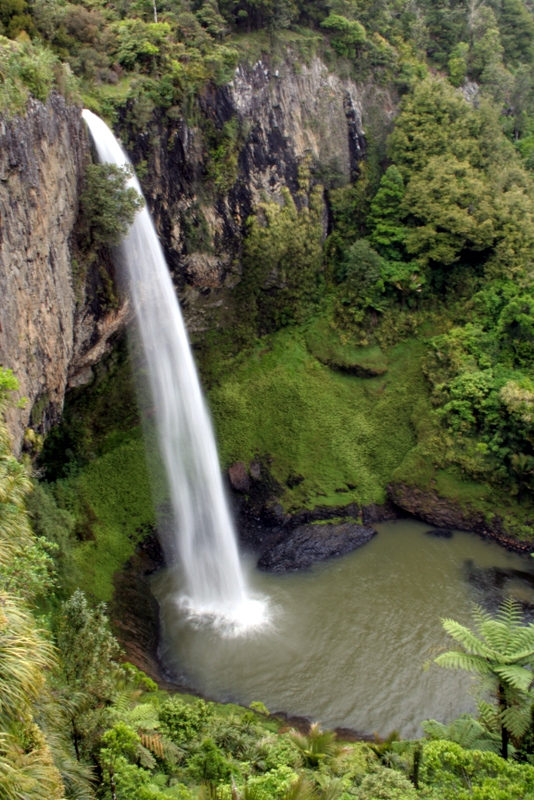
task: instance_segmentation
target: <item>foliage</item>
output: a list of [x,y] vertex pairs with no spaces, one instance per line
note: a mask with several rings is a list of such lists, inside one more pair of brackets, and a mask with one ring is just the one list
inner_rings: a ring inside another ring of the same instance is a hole
[[500,737],[485,728],[480,722],[470,715],[466,714],[453,721],[449,726],[433,720],[425,720],[421,724],[426,737],[432,740],[443,740],[455,742],[465,749],[495,752],[499,754],[501,746]]
[[365,776],[359,788],[357,795],[358,800],[415,800],[417,794],[412,784],[400,773],[390,769],[382,768]]
[[321,730],[319,723],[313,723],[307,735],[294,730],[289,734],[292,741],[298,748],[301,751],[306,764],[313,767],[317,767],[324,759],[332,758],[336,753],[338,749],[335,732]]
[[308,316],[318,294],[319,279],[322,266],[322,217],[323,203],[321,187],[316,187],[310,194],[309,203],[302,203],[300,210],[288,191],[283,190],[283,205],[273,201],[259,204],[256,215],[248,220],[243,256],[244,275],[239,288],[241,305],[245,307],[249,325],[263,333],[280,328],[291,323],[300,322]]
[[88,164],[86,171],[86,185],[81,197],[81,203],[85,219],[89,227],[92,240],[96,246],[118,244],[121,238],[125,235],[137,212],[143,206],[144,201],[134,187],[126,185],[133,172],[131,167],[108,164]]
[[[8,115],[19,114],[25,111],[30,94],[45,103],[50,92],[54,88],[65,94],[68,100],[76,102],[78,95],[77,83],[68,66],[61,63],[55,54],[49,49],[39,44],[26,41],[11,41],[0,34],[0,111]],[[8,26],[19,26],[29,16],[25,13],[13,15]],[[27,4],[21,1],[11,5],[26,8]]]
[[159,715],[161,722],[162,730],[174,741],[179,744],[183,741],[188,741],[195,738],[206,725],[210,718],[211,712],[209,706],[201,700],[186,704],[178,696],[168,699],[162,706]]
[[474,615],[478,636],[466,627],[450,619],[443,620],[443,627],[461,648],[442,654],[435,661],[442,667],[462,669],[475,673],[485,679],[497,701],[496,707],[492,707],[485,700],[478,703],[482,719],[490,731],[501,732],[501,750],[503,758],[507,758],[509,735],[517,739],[525,733],[530,722],[532,698],[531,687],[533,679],[532,666],[534,662],[534,624],[521,625],[522,614],[521,607],[516,601],[510,599],[503,602],[495,617],[475,606]]

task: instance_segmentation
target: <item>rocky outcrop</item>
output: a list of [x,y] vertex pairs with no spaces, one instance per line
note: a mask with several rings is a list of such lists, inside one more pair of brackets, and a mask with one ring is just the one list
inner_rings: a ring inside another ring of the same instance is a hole
[[75,291],[72,266],[72,236],[77,216],[88,146],[79,108],[66,106],[62,97],[52,93],[46,106],[36,101],[30,101],[26,116],[0,121],[0,365],[12,369],[20,383],[20,396],[28,399],[25,408],[10,410],[9,424],[15,448],[19,450],[24,430],[29,424],[45,433],[60,417],[66,389],[91,380],[91,367],[103,355],[114,335],[124,323],[127,306],[107,312],[102,309],[89,281]]
[[365,527],[355,523],[327,524],[313,524],[298,526],[286,539],[269,547],[261,556],[258,562],[258,568],[264,571],[277,572],[298,570],[308,568],[314,563],[346,554],[364,545],[377,533],[373,528]]
[[[129,135],[128,147],[135,164],[143,164],[143,187],[184,305],[189,330],[200,332],[214,325],[223,324],[230,305],[232,290],[241,277],[239,256],[247,219],[258,202],[264,199],[281,200],[283,189],[289,189],[298,204],[305,202],[299,195],[299,170],[310,169],[315,180],[327,186],[338,185],[355,178],[365,151],[362,90],[350,79],[343,79],[332,73],[320,59],[314,57],[307,64],[289,58],[275,68],[266,57],[250,67],[241,64],[229,84],[206,91],[199,100],[199,112],[195,126],[182,119],[170,120],[161,113],[149,132],[137,132],[124,120],[121,124],[124,138]],[[212,155],[219,143],[226,164],[223,185],[217,186]],[[233,126],[231,136],[223,137],[229,125]],[[329,222],[325,215],[325,233]]]
[[394,504],[409,514],[418,518],[440,529],[453,529],[473,532],[486,538],[492,539],[510,550],[529,553],[534,551],[534,545],[530,542],[521,541],[521,532],[517,530],[517,539],[511,526],[506,526],[501,518],[494,514],[489,516],[468,504],[462,505],[458,502],[439,496],[435,491],[401,483],[388,486],[389,496]]
[[[156,110],[150,123],[135,121],[135,108],[128,108],[117,128],[141,174],[143,187],[182,300],[189,330],[200,335],[207,329],[225,325],[232,312],[232,292],[241,277],[240,254],[247,219],[260,199],[270,198],[280,202],[284,190],[289,189],[298,204],[307,202],[298,187],[304,171],[327,188],[356,178],[366,146],[362,121],[364,94],[352,80],[334,75],[316,56],[305,63],[289,56],[275,67],[266,57],[252,66],[241,65],[228,85],[208,87],[198,100],[194,124],[177,114]],[[80,193],[89,145],[78,108],[67,107],[60,95],[52,94],[46,105],[31,100],[24,117],[0,121],[0,364],[11,368],[20,380],[20,394],[28,399],[26,407],[12,412],[9,423],[17,449],[28,424],[44,433],[60,418],[66,389],[91,381],[93,365],[100,359],[128,318],[128,306],[106,308],[99,302],[98,270],[112,271],[111,262],[92,265],[93,275],[73,275],[72,260]],[[387,98],[377,104],[387,116]],[[329,221],[325,213],[324,226],[326,234]]]

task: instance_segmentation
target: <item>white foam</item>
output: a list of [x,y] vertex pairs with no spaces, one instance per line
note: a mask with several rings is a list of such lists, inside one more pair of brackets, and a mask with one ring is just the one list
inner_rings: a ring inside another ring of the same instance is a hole
[[192,599],[185,595],[179,595],[175,601],[180,613],[190,626],[197,629],[210,627],[222,638],[233,638],[255,634],[272,628],[274,619],[273,609],[267,598],[260,596],[251,596],[240,603],[215,606],[210,604],[196,605]]

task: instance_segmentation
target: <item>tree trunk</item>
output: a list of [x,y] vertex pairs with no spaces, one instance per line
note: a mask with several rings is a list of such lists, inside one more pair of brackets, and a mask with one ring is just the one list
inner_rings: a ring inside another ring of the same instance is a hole
[[[503,722],[501,720],[501,754],[504,759],[508,759],[508,750],[509,734]],[[498,691],[499,710],[502,718],[502,714],[507,708],[507,704],[503,686],[499,684]]]

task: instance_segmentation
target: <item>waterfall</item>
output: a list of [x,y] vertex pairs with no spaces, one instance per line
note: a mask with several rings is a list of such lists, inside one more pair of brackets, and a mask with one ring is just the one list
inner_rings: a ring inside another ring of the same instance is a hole
[[[236,631],[262,624],[265,612],[264,602],[250,595],[240,561],[234,529],[223,487],[214,436],[208,411],[202,393],[175,290],[151,217],[145,204],[118,248],[135,314],[138,333],[145,357],[150,388],[155,410],[155,418],[159,444],[168,480],[173,519],[172,541],[165,546],[168,561],[177,551],[185,577],[186,587],[179,604],[194,618],[205,618],[228,624]],[[83,117],[90,131],[100,161],[121,166],[130,162],[109,127],[89,110],[83,110]],[[142,194],[138,180],[133,176],[128,183]]]

